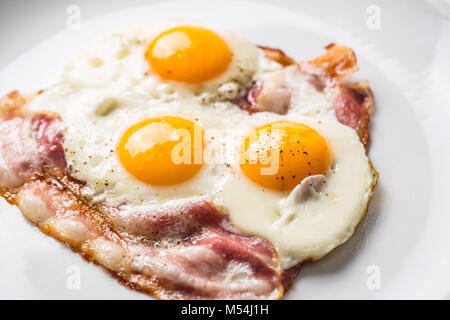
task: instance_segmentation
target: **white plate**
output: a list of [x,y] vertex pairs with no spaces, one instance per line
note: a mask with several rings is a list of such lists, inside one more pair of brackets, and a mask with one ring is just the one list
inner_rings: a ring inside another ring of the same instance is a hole
[[[369,79],[376,101],[376,111],[372,117],[370,155],[381,176],[366,218],[355,234],[348,242],[321,261],[305,267],[285,297],[289,299],[331,298],[448,298],[450,286],[449,211],[444,200],[448,198],[449,189],[450,138],[449,129],[450,41],[450,23],[429,4],[425,13],[416,4],[406,9],[411,18],[410,24],[396,25],[398,17],[382,10],[381,29],[371,29],[364,25],[358,30],[341,30],[323,20],[270,5],[240,2],[228,2],[192,1],[188,2],[172,2],[136,8],[100,17],[82,24],[80,30],[67,30],[58,34],[17,59],[0,72],[0,95],[14,89],[28,92],[47,87],[56,81],[66,60],[81,46],[93,38],[127,26],[164,18],[188,18],[239,30],[257,43],[283,48],[287,53],[299,60],[308,59],[320,54],[324,45],[333,42],[346,44],[356,51],[361,68],[358,79]],[[86,262],[58,242],[42,234],[25,220],[17,209],[1,201],[0,206],[0,274],[0,298],[146,298],[146,296],[123,287],[102,270]],[[373,7],[366,12],[359,12],[365,19],[378,9]],[[409,54],[401,54],[400,48],[410,47]],[[79,289],[73,279],[80,275]],[[372,19],[368,26],[374,26]]]

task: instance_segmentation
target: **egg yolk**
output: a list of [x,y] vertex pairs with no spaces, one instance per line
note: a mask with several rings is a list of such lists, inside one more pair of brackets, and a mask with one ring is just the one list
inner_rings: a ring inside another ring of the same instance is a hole
[[247,177],[263,187],[278,190],[291,190],[306,177],[313,175],[324,173],[328,168],[330,156],[327,144],[323,137],[318,134],[315,130],[305,125],[293,122],[285,121],[279,121],[262,126],[257,128],[246,137],[241,146],[240,151],[240,166]]
[[170,185],[183,182],[193,177],[202,168],[203,138],[203,133],[201,127],[193,122],[182,118],[170,116],[163,116],[144,120],[134,125],[127,129],[121,138],[117,150],[120,161],[124,168],[131,174],[138,179],[148,184],[155,185]]
[[187,83],[200,83],[213,78],[219,75],[226,70],[232,59],[232,54],[230,49],[225,41],[215,33],[210,30],[204,28],[192,26],[180,26],[168,30],[162,33],[151,42],[148,47],[145,56],[151,67],[162,79],[179,81]]

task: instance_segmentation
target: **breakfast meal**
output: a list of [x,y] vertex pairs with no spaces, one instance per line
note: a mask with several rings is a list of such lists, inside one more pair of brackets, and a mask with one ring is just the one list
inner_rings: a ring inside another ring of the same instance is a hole
[[374,98],[367,82],[348,82],[358,69],[356,57],[351,48],[330,43],[321,57],[299,63],[278,49],[255,45],[246,38],[232,31],[185,21],[165,21],[136,27],[98,39],[77,53],[67,64],[59,81],[51,87],[28,95],[13,91],[0,100],[0,194],[43,232],[61,241],[87,260],[103,267],[123,284],[161,299],[280,299],[292,284],[303,263],[318,260],[349,239],[367,211],[378,176],[366,153],[369,145],[369,120]]

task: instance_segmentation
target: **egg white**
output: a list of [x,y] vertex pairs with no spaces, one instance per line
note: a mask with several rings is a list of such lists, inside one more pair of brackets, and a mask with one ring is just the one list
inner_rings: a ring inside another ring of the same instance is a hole
[[65,70],[63,77],[67,84],[75,88],[129,87],[129,90],[144,98],[174,100],[193,95],[201,102],[206,103],[217,100],[231,100],[238,96],[239,90],[250,86],[254,75],[261,73],[260,64],[266,68],[281,68],[281,66],[265,58],[263,53],[247,39],[239,34],[229,30],[214,30],[229,46],[233,54],[230,64],[222,74],[201,84],[187,84],[182,82],[161,80],[158,75],[154,73],[144,56],[148,46],[159,34],[173,27],[185,25],[203,26],[202,24],[181,20],[175,20],[144,25],[118,33],[96,40],[84,48],[70,61]]

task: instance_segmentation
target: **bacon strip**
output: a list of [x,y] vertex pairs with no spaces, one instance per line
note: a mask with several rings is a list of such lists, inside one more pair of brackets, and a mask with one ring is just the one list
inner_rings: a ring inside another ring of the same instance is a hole
[[336,45],[332,43],[325,47],[326,53],[319,57],[308,62],[309,65],[313,65],[326,72],[328,76],[338,82],[340,82],[348,78],[352,75],[359,70],[357,62],[356,56],[352,49],[342,45]]
[[236,102],[236,103],[240,108],[252,114],[253,113],[261,111],[263,111],[259,109],[260,104],[257,104],[257,99],[260,95],[262,91],[262,84],[260,83],[254,83],[245,95],[241,97],[240,96]]
[[80,195],[81,184],[67,175],[62,146],[63,139],[61,120],[49,114],[29,114],[22,110],[20,103],[14,107],[2,108],[3,113],[0,117],[1,193],[10,203],[17,205],[25,216],[47,234],[67,244],[75,251],[90,261],[100,264],[126,285],[146,292],[162,299],[279,299],[283,293],[281,264],[275,251],[269,243],[259,238],[239,234],[229,227],[229,218],[209,202],[189,203],[182,206],[151,211],[142,211],[141,207],[118,215],[120,208],[97,207],[86,202]]
[[331,44],[326,47],[325,54],[305,64],[301,64],[305,70],[312,70],[311,66],[317,67],[324,71],[330,87],[329,91],[334,95],[334,107],[337,120],[346,125],[356,130],[367,151],[369,140],[369,125],[370,115],[374,102],[374,97],[367,81],[348,84],[342,82],[350,77],[359,70],[355,53],[350,48],[340,45]]
[[286,66],[290,65],[295,64],[295,60],[290,57],[283,52],[282,50],[265,46],[257,46],[262,50],[263,50],[267,58],[272,60],[282,65],[282,66]]
[[196,203],[186,203],[168,208],[160,207],[149,207],[144,206],[132,208],[128,210],[111,208],[108,214],[111,218],[111,222],[118,228],[125,232],[154,239],[184,235],[188,235],[194,232],[201,226],[211,226],[220,224],[224,219],[224,214],[214,208],[210,203],[204,201]]
[[282,282],[284,287],[286,291],[292,286],[293,282],[301,270],[302,266],[303,266],[303,262],[301,262],[285,270],[284,271],[282,277]]
[[282,71],[275,73],[272,78],[267,79],[264,83],[258,82],[254,84],[244,96],[236,101],[239,107],[251,113],[267,111],[283,114],[289,112],[291,93],[286,77],[293,79],[297,73],[300,81],[308,81],[318,91],[331,97],[334,102],[335,115],[338,121],[355,129],[366,149],[368,148],[369,134],[368,128],[370,115],[374,102],[373,95],[367,82],[359,82],[345,85],[343,81],[351,77],[358,69],[356,56],[350,48],[340,45],[331,44],[325,47],[327,53],[310,61],[293,64],[293,60],[280,50],[266,47],[260,47],[265,53],[268,58],[280,63],[285,67]]
[[[25,216],[33,222],[46,233],[69,244],[73,250],[82,254],[87,258],[104,266],[128,284],[139,288],[164,299],[173,298],[222,298],[250,299],[259,298],[278,298],[282,292],[279,276],[279,267],[272,248],[265,242],[260,239],[229,233],[219,228],[204,228],[188,237],[162,244],[130,236],[125,236],[117,232],[107,223],[102,214],[84,203],[68,190],[51,181],[37,179],[27,183],[18,193],[15,201]],[[210,205],[210,210],[216,210]]]
[[357,83],[346,84],[342,84],[334,101],[335,113],[338,121],[356,130],[361,141],[367,150],[369,142],[369,125],[370,115],[374,102],[373,94],[367,82],[355,82]]
[[37,172],[41,172],[45,168],[55,173],[55,171],[63,171],[65,167],[65,161],[62,146],[62,124],[60,119],[57,115],[51,114],[24,114],[20,108],[27,100],[17,92],[13,92],[0,100],[0,114],[1,118],[0,125],[0,186],[9,187],[17,186],[22,184],[30,177]]
[[[305,63],[299,63],[300,66],[313,65],[319,69],[325,71],[327,75],[331,78],[341,81],[348,78],[353,74],[359,70],[355,53],[348,47],[331,43],[325,47],[326,51],[324,55]],[[261,46],[257,46],[262,50],[263,50],[267,58],[279,63],[284,67],[295,64],[295,60],[288,56],[280,49]]]

